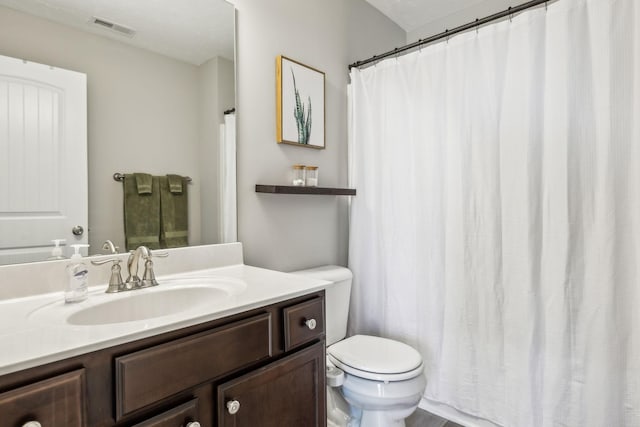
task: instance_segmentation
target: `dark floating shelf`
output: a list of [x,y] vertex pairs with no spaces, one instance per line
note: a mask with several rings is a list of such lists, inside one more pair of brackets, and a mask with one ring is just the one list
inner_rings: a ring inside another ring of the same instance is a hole
[[256,184],[255,191],[258,193],[283,194],[296,194],[319,195],[336,195],[356,196],[356,190],[347,188],[338,188],[316,187],[295,186],[275,185],[266,185]]

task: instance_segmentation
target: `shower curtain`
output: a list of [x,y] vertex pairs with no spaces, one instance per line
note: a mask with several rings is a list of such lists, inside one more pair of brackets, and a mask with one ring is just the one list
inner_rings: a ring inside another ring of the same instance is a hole
[[350,183],[359,193],[351,202],[349,265],[354,273],[350,323],[350,333],[370,333],[402,340],[416,347],[424,357],[427,382],[425,398],[507,427],[640,427],[640,66],[640,3],[636,0],[561,0],[500,22],[352,73],[349,91]]
[[219,200],[220,214],[219,218],[220,240],[221,243],[228,243],[237,242],[237,207],[236,174],[236,121],[235,112],[229,112],[224,115],[224,123],[220,125],[220,142],[219,171],[220,187]]

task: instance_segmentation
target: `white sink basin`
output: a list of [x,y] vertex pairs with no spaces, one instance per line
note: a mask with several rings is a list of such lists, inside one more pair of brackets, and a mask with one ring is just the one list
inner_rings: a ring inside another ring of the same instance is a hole
[[67,323],[74,325],[95,325],[109,323],[116,323],[136,321],[171,315],[203,305],[210,304],[217,300],[229,298],[229,294],[221,289],[206,287],[176,287],[163,289],[153,293],[137,294],[132,293],[125,298],[109,301],[77,311],[67,318]]
[[247,284],[240,280],[230,278],[192,277],[161,281],[160,285],[150,288],[123,292],[114,294],[92,293],[86,301],[76,304],[66,304],[60,301],[40,307],[31,313],[30,317],[41,321],[58,323],[61,321],[70,325],[85,326],[90,326],[149,320],[179,314],[185,312],[203,312],[229,300],[233,296],[245,290]]

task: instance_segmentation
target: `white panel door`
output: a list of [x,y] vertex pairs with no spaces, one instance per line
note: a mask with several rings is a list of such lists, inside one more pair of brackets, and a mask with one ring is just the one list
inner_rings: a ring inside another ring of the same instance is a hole
[[[0,55],[0,264],[45,260],[51,252],[51,239],[66,239],[66,244],[86,243],[88,239],[87,223],[88,211],[87,178],[87,127],[86,74],[61,69]],[[72,231],[75,226],[83,227],[83,234],[75,235]]]

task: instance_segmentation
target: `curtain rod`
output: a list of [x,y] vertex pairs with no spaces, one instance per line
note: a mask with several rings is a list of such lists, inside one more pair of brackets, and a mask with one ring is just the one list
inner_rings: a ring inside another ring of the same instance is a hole
[[509,8],[505,10],[468,23],[440,33],[417,41],[381,54],[372,57],[349,65],[349,70],[369,64],[391,56],[397,55],[401,53],[451,36],[489,23],[515,14],[537,6],[544,3],[545,5],[550,2],[554,2],[559,0],[533,0],[517,6]]

